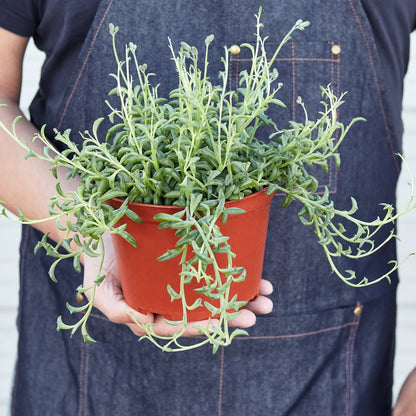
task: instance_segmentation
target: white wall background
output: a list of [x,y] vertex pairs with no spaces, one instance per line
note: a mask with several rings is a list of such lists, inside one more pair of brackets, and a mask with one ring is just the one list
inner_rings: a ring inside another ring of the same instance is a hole
[[[399,286],[398,299],[399,304],[398,311],[398,323],[396,353],[394,393],[396,397],[407,374],[416,364],[416,255],[403,264],[400,272],[401,282]],[[416,33],[413,33],[412,38],[410,63],[408,72],[405,81],[405,88],[403,112],[404,132],[404,155],[416,182]],[[398,232],[401,240],[398,246],[399,259],[403,259],[411,252],[416,251],[416,212],[411,213],[398,221]],[[397,193],[399,207],[404,205],[409,194],[408,181],[409,177],[404,170],[400,179]]]
[[[16,350],[17,336],[15,323],[18,300],[18,247],[20,236],[20,227],[10,223],[0,217],[0,367],[0,416],[8,414],[14,363]],[[402,282],[399,291],[399,306],[395,376],[394,395],[397,396],[399,389],[407,374],[416,363],[416,256],[408,261],[401,269]],[[416,177],[416,36],[413,36],[412,55],[406,82],[403,117],[405,124],[405,155],[413,173]],[[21,102],[23,110],[27,108],[35,91],[39,76],[39,70],[42,60],[42,55],[30,44],[25,60],[24,73],[24,84]],[[416,212],[399,221],[399,233],[401,240],[399,247],[399,256],[403,257],[411,251],[416,251]],[[402,204],[409,192],[407,184],[408,178],[403,177],[398,188],[399,204]]]

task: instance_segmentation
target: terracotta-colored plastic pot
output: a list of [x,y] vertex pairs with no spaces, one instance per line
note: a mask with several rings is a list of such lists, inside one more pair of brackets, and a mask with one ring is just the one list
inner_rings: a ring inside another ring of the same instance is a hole
[[[160,262],[156,260],[169,249],[175,248],[177,240],[174,230],[158,228],[159,222],[153,219],[155,215],[161,212],[172,214],[182,209],[177,207],[131,203],[128,207],[138,214],[143,222],[138,224],[124,216],[118,225],[127,223],[127,230],[136,240],[139,247],[135,248],[118,235],[113,235],[113,242],[124,295],[127,302],[131,307],[143,313],[150,312],[163,315],[168,320],[182,320],[183,313],[181,300],[172,301],[167,291],[168,284],[177,292],[179,288],[181,266],[179,264],[180,256],[170,260]],[[254,299],[258,295],[262,269],[270,206],[272,196],[266,196],[266,189],[238,201],[225,202],[227,207],[238,207],[247,211],[242,214],[229,215],[225,225],[219,223],[223,235],[230,237],[228,241],[236,255],[233,261],[234,266],[243,266],[247,272],[246,280],[239,282],[233,282],[231,286],[231,297],[238,292],[238,300],[247,301]],[[194,290],[203,285],[194,281],[186,285],[186,297],[188,305],[192,305],[197,298],[202,297],[203,302],[207,298]],[[212,314],[204,307],[199,307],[187,313],[188,321],[195,321],[209,318]],[[226,255],[219,253],[217,260],[222,268],[226,266]],[[123,201],[115,199],[108,202],[117,209]]]

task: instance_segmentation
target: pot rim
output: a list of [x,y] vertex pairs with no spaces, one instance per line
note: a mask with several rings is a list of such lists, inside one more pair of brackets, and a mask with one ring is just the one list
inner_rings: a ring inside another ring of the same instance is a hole
[[[164,205],[147,203],[133,202],[129,202],[128,205],[133,206],[139,207],[141,206],[146,207],[150,206],[160,210],[167,209],[174,209],[179,211],[184,208],[183,206],[171,205]],[[233,204],[237,204],[242,201],[246,201],[260,195],[258,194],[267,193],[268,187],[261,190],[248,195],[243,198],[239,200],[228,200],[225,202],[225,206],[229,206]],[[118,201],[121,205],[124,201],[124,199],[115,197],[117,198],[112,198],[113,201]],[[271,197],[275,194],[271,194],[270,197]]]

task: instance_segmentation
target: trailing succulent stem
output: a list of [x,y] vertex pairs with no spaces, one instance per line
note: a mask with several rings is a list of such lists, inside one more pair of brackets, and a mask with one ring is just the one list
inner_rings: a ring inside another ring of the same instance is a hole
[[[104,252],[103,235],[107,233],[118,234],[135,246],[134,239],[119,222],[125,216],[139,223],[140,219],[128,206],[129,201],[182,207],[178,213],[156,215],[161,227],[175,230],[178,243],[160,257],[160,261],[176,258],[181,265],[179,292],[167,287],[172,300],[181,299],[183,307],[183,320],[171,324],[182,324],[184,329],[170,338],[155,335],[152,324],[144,325],[138,322],[146,332],[145,337],[166,351],[186,350],[208,343],[212,344],[214,352],[221,346],[229,345],[233,338],[246,332],[239,329],[230,332],[229,323],[245,304],[235,296],[230,299],[230,285],[245,278],[245,269],[235,264],[232,248],[218,226],[219,221],[226,222],[229,215],[238,215],[242,211],[235,208],[226,208],[225,201],[236,200],[266,188],[269,196],[276,191],[284,193],[283,209],[293,201],[300,202],[299,220],[304,224],[312,226],[333,271],[348,285],[359,286],[374,283],[356,277],[353,271],[340,272],[333,261],[334,257],[345,256],[357,259],[374,253],[380,246],[375,246],[374,235],[381,227],[393,223],[402,213],[396,214],[391,205],[384,205],[385,216],[369,223],[354,218],[357,207],[353,198],[351,210],[345,211],[337,210],[330,201],[328,189],[321,195],[316,193],[319,183],[310,170],[316,166],[328,171],[328,159],[334,159],[337,166],[341,163],[338,150],[351,126],[360,119],[355,119],[346,127],[336,117],[344,96],[336,98],[329,87],[322,88],[322,109],[317,120],[309,120],[302,100],[297,100],[304,110],[306,120],[302,123],[291,122],[289,129],[281,130],[268,115],[269,108],[285,105],[277,98],[281,84],[277,83],[278,75],[272,64],[293,31],[305,29],[309,23],[299,20],[277,48],[271,59],[267,57],[259,13],[255,45],[243,44],[252,54],[251,69],[239,73],[239,91],[230,91],[228,84],[228,49],[224,55],[220,85],[213,85],[207,76],[209,46],[214,39],[213,35],[207,37],[204,63],[201,68],[197,49],[182,42],[178,53],[170,46],[178,77],[178,85],[167,98],[158,97],[158,88],[153,86],[146,65],[139,65],[135,53],[136,45],[129,43],[120,57],[115,44],[117,27],[110,25],[118,71],[111,75],[117,84],[110,94],[119,97],[119,107],[108,103],[112,125],[103,138],[100,129],[102,118],[95,121],[91,132],[82,132],[83,146],[78,148],[72,141],[70,131],[56,132],[55,141],[66,149],[60,152],[46,137],[43,129],[36,136],[45,146],[44,154],[35,154],[16,135],[17,119],[10,130],[1,125],[15,141],[27,149],[29,157],[36,157],[51,163],[53,176],[62,167],[68,170],[67,178],[80,177],[81,183],[77,190],[65,193],[57,184],[57,195],[51,199],[49,210],[59,229],[65,232],[65,237],[55,245],[45,236],[38,244],[56,259],[49,272],[54,280],[56,264],[65,259],[72,258],[75,269],[81,271],[81,255],[101,256],[101,266],[94,285],[88,288],[78,287],[79,293],[90,291],[89,301],[82,307],[67,306],[70,312],[82,312],[81,319],[72,326],[58,320],[58,329],[69,329],[74,333],[80,326],[85,341],[93,341],[87,330],[86,323],[91,313],[96,289],[105,278],[103,267]],[[190,347],[181,337],[188,325],[187,312],[200,307],[206,307],[220,323],[199,328],[203,339]],[[217,302],[199,300],[188,305],[184,287],[195,279],[203,284],[200,293]],[[275,130],[266,143],[258,139],[258,129],[265,124]],[[227,255],[227,268],[220,267],[215,256],[219,253]],[[105,202],[113,198],[125,200],[117,210]],[[338,219],[351,223],[356,231],[350,236]],[[19,222],[36,224],[19,212]],[[403,212],[414,208],[413,197]],[[396,235],[392,232],[381,245]]]

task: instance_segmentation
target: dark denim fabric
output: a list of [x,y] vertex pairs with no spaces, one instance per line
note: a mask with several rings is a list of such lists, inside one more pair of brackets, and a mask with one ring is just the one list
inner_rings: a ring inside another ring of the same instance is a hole
[[[401,110],[389,107],[389,102],[381,99],[383,94],[383,73],[369,24],[359,1],[341,0],[326,5],[325,14],[319,13],[322,4],[318,1],[276,3],[272,0],[261,2],[213,1],[208,8],[205,2],[168,2],[162,6],[157,2],[143,6],[139,1],[133,4],[126,0],[103,2],[97,16],[98,31],[92,30],[80,58],[80,71],[74,71],[74,80],[70,83],[67,100],[63,103],[56,120],[61,129],[72,128],[77,132],[90,128],[92,120],[109,112],[102,93],[114,87],[114,81],[107,75],[116,70],[108,32],[109,21],[121,27],[117,40],[121,48],[128,40],[137,43],[139,60],[148,64],[149,71],[156,73],[155,82],[160,82],[160,96],[166,96],[168,90],[176,86],[176,75],[167,43],[169,36],[176,47],[183,40],[203,50],[205,37],[214,32],[217,39],[211,48],[210,69],[213,78],[222,67],[223,45],[254,41],[255,14],[262,4],[265,33],[271,37],[269,49],[273,48],[299,17],[310,20],[311,24],[305,32],[295,32],[291,41],[283,49],[276,65],[284,85],[280,96],[289,108],[279,111],[274,115],[284,126],[288,119],[303,120],[303,111],[294,103],[300,94],[313,118],[319,110],[320,86],[331,84],[337,94],[348,91],[346,102],[340,109],[340,119],[346,123],[356,116],[364,116],[368,121],[355,124],[341,148],[342,166],[337,171],[332,163],[327,176],[317,168],[317,175],[321,182],[320,192],[327,185],[337,207],[348,208],[351,203],[349,196],[357,197],[361,218],[370,219],[383,214],[379,202],[394,202],[396,181],[399,173],[399,160],[393,153],[401,150],[401,126],[389,124],[389,115]],[[281,301],[293,304],[294,297],[309,297],[310,290],[319,291],[319,286],[325,286],[321,295],[295,304],[299,311],[327,307],[326,291],[331,292],[332,306],[351,304],[357,299],[370,299],[388,289],[388,283],[375,286],[368,290],[349,290],[330,275],[330,271],[311,229],[305,229],[296,218],[296,206],[280,211],[281,198],[276,197],[271,215],[268,250],[264,271],[266,276],[292,275],[294,263],[302,279],[302,289],[288,281],[284,284]],[[354,265],[349,259],[340,261],[341,269],[355,268],[359,275],[372,279],[388,270],[386,262],[376,261],[374,257]],[[245,53],[231,60],[230,88],[235,88],[236,73],[247,65]],[[392,259],[396,255],[394,242],[380,251],[380,258]],[[311,261],[298,262],[304,252],[318,252]],[[341,54],[333,55],[331,51],[333,44],[341,45]],[[149,27],[156,31],[149,36]],[[317,278],[326,284],[317,285]],[[122,13],[123,9],[130,10],[129,14]]]
[[[45,272],[51,259],[30,254],[40,235],[31,229],[25,229],[22,251],[21,309],[19,315],[20,340],[13,408],[15,415],[164,415],[344,415],[382,416],[390,413],[394,340],[396,275],[391,286],[387,282],[365,289],[351,289],[333,276],[312,230],[299,224],[294,206],[280,210],[281,196],[275,196],[272,208],[263,275],[273,282],[275,311],[259,319],[247,338],[236,340],[233,345],[213,356],[209,348],[181,354],[163,354],[146,342],[139,344],[127,328],[110,323],[97,312],[90,324],[90,331],[99,343],[95,345],[83,345],[79,334],[70,339],[68,333],[54,333],[56,315],[64,314],[66,321],[72,318],[63,310],[66,301],[75,302],[75,289],[82,281],[69,264],[58,269],[59,286],[48,280]],[[383,99],[383,73],[369,24],[359,0],[335,0],[325,3],[325,14],[319,0],[262,1],[242,0],[183,1],[104,0],[101,5],[68,88],[67,98],[49,123],[78,131],[90,128],[92,120],[108,112],[103,93],[114,86],[108,73],[116,71],[107,27],[110,22],[120,26],[119,46],[131,40],[137,43],[139,60],[148,63],[149,70],[158,74],[161,96],[176,84],[176,73],[170,58],[167,39],[171,37],[176,47],[183,40],[202,49],[207,35],[214,32],[217,39],[211,49],[210,68],[213,77],[220,68],[219,59],[223,54],[223,45],[253,41],[254,15],[262,4],[265,32],[272,38],[268,46],[271,50],[299,17],[312,22],[306,32],[297,32],[284,48],[275,65],[284,84],[280,98],[288,105],[276,115],[284,126],[289,118],[301,121],[304,114],[294,103],[300,94],[313,118],[319,109],[319,86],[331,83],[336,93],[348,90],[347,102],[340,110],[341,120],[347,123],[354,116],[364,116],[368,122],[355,125],[341,148],[342,165],[337,171],[332,164],[328,175],[317,173],[323,185],[327,185],[337,207],[348,208],[350,194],[357,198],[361,218],[370,219],[382,214],[379,202],[394,202],[399,163],[393,153],[400,150],[400,126],[390,124],[391,115],[398,111]],[[388,270],[387,261],[395,257],[395,244],[387,245],[374,256],[357,263],[340,259],[341,269],[354,269],[371,280]],[[230,88],[235,87],[236,75],[248,63],[243,53],[231,61]],[[360,318],[352,314],[357,301],[365,305]],[[331,51],[334,44],[340,45],[341,53],[335,56]]]

